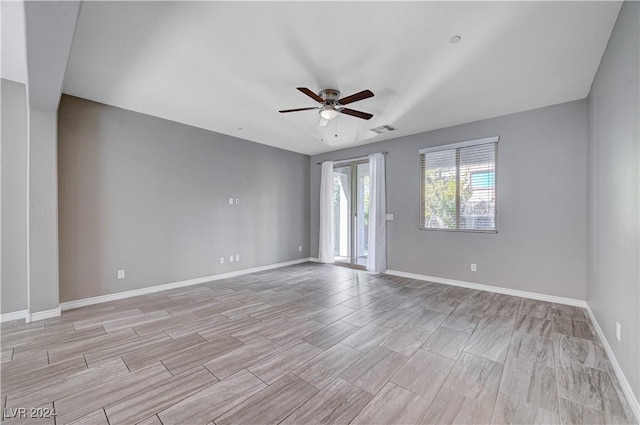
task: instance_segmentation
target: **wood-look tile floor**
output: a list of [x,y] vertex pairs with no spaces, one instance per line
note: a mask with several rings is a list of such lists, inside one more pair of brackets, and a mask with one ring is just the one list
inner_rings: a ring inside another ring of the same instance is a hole
[[56,417],[37,419],[5,418],[5,423],[94,424],[351,424],[524,424],[635,423],[603,349],[583,309],[391,276],[375,275],[350,269],[309,263],[66,311],[60,317],[30,324],[20,321],[1,324],[1,394],[5,417],[21,407],[55,409]]

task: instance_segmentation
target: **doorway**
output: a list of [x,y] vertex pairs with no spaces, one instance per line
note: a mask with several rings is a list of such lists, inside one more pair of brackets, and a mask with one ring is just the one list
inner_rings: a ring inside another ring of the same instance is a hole
[[334,252],[336,264],[363,269],[366,268],[368,256],[368,244],[369,192],[369,163],[366,159],[347,163],[341,163],[334,166],[333,176],[334,188]]

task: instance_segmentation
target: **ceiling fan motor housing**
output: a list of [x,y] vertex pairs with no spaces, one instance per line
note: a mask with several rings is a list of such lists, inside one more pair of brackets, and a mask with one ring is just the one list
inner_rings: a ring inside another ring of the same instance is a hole
[[339,100],[340,96],[340,92],[338,90],[330,89],[325,89],[320,92],[319,95],[325,102],[330,103],[335,103]]

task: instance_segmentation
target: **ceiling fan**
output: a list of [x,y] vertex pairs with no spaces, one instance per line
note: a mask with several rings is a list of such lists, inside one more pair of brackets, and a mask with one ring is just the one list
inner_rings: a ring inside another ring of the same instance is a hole
[[321,91],[317,94],[307,88],[299,87],[296,89],[323,105],[321,106],[284,110],[280,110],[279,113],[285,113],[310,110],[319,110],[320,118],[319,126],[326,126],[329,121],[337,117],[340,113],[349,115],[363,119],[368,120],[374,116],[368,113],[359,111],[344,107],[345,105],[375,96],[373,92],[369,90],[364,90],[355,94],[340,99],[340,91],[333,89],[326,89]]

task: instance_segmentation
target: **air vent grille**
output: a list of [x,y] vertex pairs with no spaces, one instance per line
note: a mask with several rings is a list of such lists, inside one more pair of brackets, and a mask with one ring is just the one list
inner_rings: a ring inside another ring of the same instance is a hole
[[388,125],[384,125],[370,129],[372,131],[378,134],[381,134],[393,131],[397,130],[396,129],[396,128],[392,126],[387,124]]

